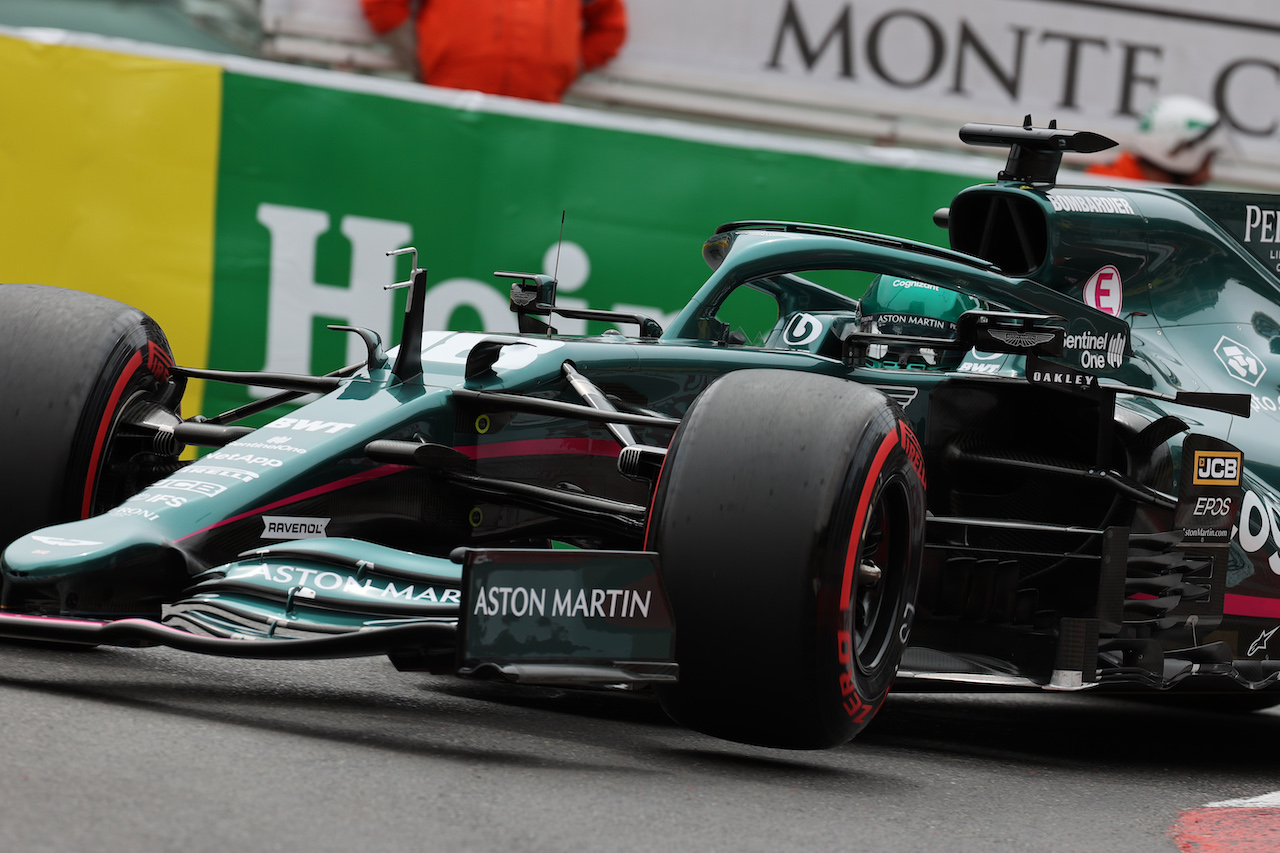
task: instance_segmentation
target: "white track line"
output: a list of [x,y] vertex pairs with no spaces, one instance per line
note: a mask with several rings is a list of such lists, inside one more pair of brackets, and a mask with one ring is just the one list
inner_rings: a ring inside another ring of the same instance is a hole
[[1228,800],[1206,804],[1206,807],[1241,808],[1280,808],[1280,790],[1270,793],[1250,798]]

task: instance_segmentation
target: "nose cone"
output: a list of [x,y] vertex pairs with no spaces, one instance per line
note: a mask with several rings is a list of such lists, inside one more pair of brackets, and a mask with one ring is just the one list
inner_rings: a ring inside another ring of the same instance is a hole
[[146,522],[123,518],[102,516],[41,529],[25,535],[14,541],[4,550],[0,566],[6,578],[19,582],[55,579],[69,575],[102,571],[118,565],[124,560],[132,560],[148,550],[157,550],[157,556],[167,543],[148,527]]

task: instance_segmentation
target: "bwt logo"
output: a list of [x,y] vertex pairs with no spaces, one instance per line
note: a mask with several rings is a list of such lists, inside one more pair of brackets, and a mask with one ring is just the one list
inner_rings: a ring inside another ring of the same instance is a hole
[[1195,451],[1193,483],[1199,485],[1239,485],[1242,454],[1238,452]]

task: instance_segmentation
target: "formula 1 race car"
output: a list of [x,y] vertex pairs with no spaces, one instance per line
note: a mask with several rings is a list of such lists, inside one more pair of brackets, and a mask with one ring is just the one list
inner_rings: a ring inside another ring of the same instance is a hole
[[[155,645],[256,659],[387,655],[397,668],[537,684],[651,689],[676,721],[721,738],[796,749],[845,743],[874,717],[892,683],[1212,695],[1225,708],[1280,703],[1280,661],[1267,648],[1280,623],[1280,465],[1272,438],[1280,412],[1280,197],[1176,188],[1055,186],[1063,151],[1098,151],[1115,143],[1088,132],[1019,126],[966,125],[964,140],[1011,150],[997,182],[965,189],[936,216],[953,249],[836,227],[764,220],[722,225],[702,248],[713,274],[665,330],[648,317],[557,306],[553,277],[506,272],[520,335],[424,331],[425,273],[414,263],[400,345],[389,351],[365,329],[366,360],[323,377],[177,368],[160,329],[140,311],[86,293],[24,284],[0,286],[2,343],[0,474],[12,507],[1,517],[3,637],[86,644]],[[275,395],[214,417],[181,418],[178,406],[188,377],[278,389]],[[639,331],[576,338],[556,335],[556,316],[601,319]],[[320,396],[254,430],[237,422],[307,395]],[[178,458],[186,444],[213,449],[190,463]]]

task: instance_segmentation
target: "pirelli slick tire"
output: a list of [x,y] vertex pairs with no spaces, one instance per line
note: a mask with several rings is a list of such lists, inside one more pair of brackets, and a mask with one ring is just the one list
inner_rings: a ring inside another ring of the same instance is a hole
[[717,737],[764,746],[801,749],[832,747],[850,740],[871,720],[888,693],[910,630],[922,556],[925,509],[923,460],[918,443],[898,406],[876,391],[844,380],[785,371],[753,370],[730,373],[713,384],[691,407],[671,445],[655,492],[647,548],[657,551],[675,619],[679,683],[658,691],[664,708],[677,722]]
[[0,492],[6,496],[6,511],[0,515],[0,548],[34,529],[96,514],[119,503],[146,483],[133,482],[128,463],[142,453],[163,459],[164,449],[157,454],[152,439],[128,435],[121,428],[123,412],[138,412],[149,403],[175,411],[184,385],[171,377],[172,354],[161,328],[142,311],[100,296],[61,288],[22,284],[2,284],[0,292]]

